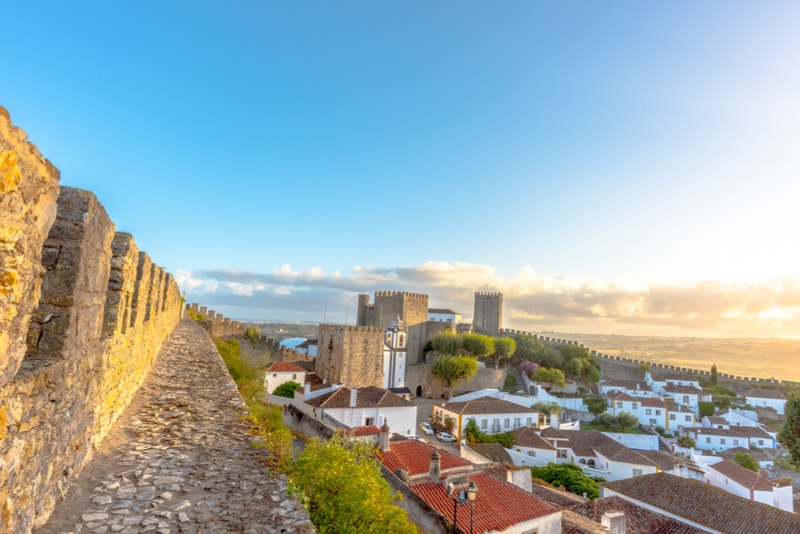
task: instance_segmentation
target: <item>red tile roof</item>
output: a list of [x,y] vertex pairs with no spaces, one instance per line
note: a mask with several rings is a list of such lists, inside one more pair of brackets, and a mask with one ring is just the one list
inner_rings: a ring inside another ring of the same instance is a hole
[[552,444],[543,438],[530,427],[523,427],[512,432],[514,439],[514,445],[521,447],[544,449],[545,450],[554,450],[555,448]]
[[725,459],[708,467],[714,470],[743,486],[748,489],[762,491],[773,492],[774,485],[770,480],[757,473],[743,467],[731,461]]
[[429,472],[430,468],[431,454],[436,450],[440,456],[440,472],[456,468],[465,468],[473,465],[471,462],[416,440],[404,440],[400,441],[390,440],[390,450],[377,452],[377,457],[392,473],[403,468],[411,476],[424,474]]
[[284,361],[277,361],[272,363],[266,368],[266,372],[284,372],[301,373],[305,373],[306,370],[292,362]]
[[780,533],[793,533],[800,532],[800,516],[768,505],[748,500],[729,493],[721,489],[695,480],[687,479],[664,473],[657,473],[601,484],[603,495],[607,495],[609,490],[616,492],[628,500],[632,499],[708,528],[729,534]]
[[[386,389],[370,386],[361,388],[357,388],[356,403],[356,407],[360,408],[369,407],[398,407],[415,406],[413,402],[408,401]],[[351,388],[341,387],[334,391],[306,401],[306,403],[312,406],[326,408],[349,408],[350,404]]]
[[786,397],[778,391],[771,390],[757,389],[753,388],[739,394],[739,396],[744,397],[756,398],[763,399],[782,400],[786,400]]
[[598,499],[584,503],[569,506],[570,510],[592,520],[600,522],[605,512],[620,511],[625,514],[625,534],[696,534],[704,531],[658,513],[637,505],[619,497],[613,496]]
[[[478,488],[478,493],[474,502],[474,532],[504,531],[514,525],[559,512],[556,508],[519,488],[485,473],[477,473],[469,476],[467,480],[457,488],[464,490],[469,482],[474,482]],[[408,486],[449,521],[453,521],[454,502],[446,495],[446,486],[442,483],[427,481],[412,483]],[[469,532],[470,524],[470,503],[458,505],[457,528],[463,532]]]
[[538,413],[537,410],[514,403],[506,400],[486,396],[473,400],[461,402],[447,402],[437,405],[445,410],[463,415],[492,414],[517,413]]
[[375,425],[365,425],[354,427],[349,434],[355,437],[375,436],[380,434],[380,429]]

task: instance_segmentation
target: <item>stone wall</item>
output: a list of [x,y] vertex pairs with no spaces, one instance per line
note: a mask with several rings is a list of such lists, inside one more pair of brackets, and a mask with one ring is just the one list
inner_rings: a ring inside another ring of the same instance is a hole
[[357,318],[357,326],[375,326],[385,328],[389,327],[398,316],[407,327],[428,321],[428,295],[416,293],[389,291],[376,291],[374,304],[369,304],[369,295],[363,294],[359,295]]
[[324,380],[345,384],[347,387],[383,386],[383,328],[378,327],[323,324],[319,326],[318,353],[315,362],[315,373]]
[[130,234],[117,233],[102,204],[89,192],[58,185],[58,172],[25,139],[24,133],[12,126],[5,110],[0,108],[0,161],[2,195],[0,199],[0,371],[0,532],[24,533],[46,522],[57,500],[62,497],[143,382],[165,338],[172,332],[181,315],[181,297],[174,279],[137,248]]
[[246,331],[246,327],[237,322],[226,317],[222,314],[208,308],[197,303],[186,303],[186,310],[191,313],[193,317],[202,317],[197,319],[198,323],[203,329],[207,331],[212,338],[244,335]]

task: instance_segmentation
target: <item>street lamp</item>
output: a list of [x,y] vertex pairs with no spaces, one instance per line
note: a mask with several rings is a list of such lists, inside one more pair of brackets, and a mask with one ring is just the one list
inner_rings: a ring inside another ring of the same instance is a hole
[[470,534],[473,534],[474,507],[478,491],[478,487],[474,481],[471,481],[468,486],[467,493],[467,497],[470,503],[470,508],[471,512],[470,519]]
[[472,534],[474,515],[474,502],[478,492],[478,488],[475,482],[470,482],[466,491],[460,490],[462,491],[457,490],[454,483],[450,482],[447,486],[447,497],[453,500],[454,506],[452,534],[456,534],[456,527],[458,505],[470,502],[471,507],[470,526],[470,534]]

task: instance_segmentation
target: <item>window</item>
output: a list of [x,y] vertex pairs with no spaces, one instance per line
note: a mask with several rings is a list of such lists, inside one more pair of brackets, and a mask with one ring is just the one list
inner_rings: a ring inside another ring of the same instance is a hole
[[650,409],[646,409],[646,415],[650,415],[652,414],[652,410]]
[[764,445],[764,441],[763,439],[759,439],[758,442],[759,446],[763,446]]
[[509,428],[510,424],[510,418],[505,418],[504,421],[504,426],[505,428]]
[[689,397],[688,395],[684,395],[683,398],[683,403],[685,404],[689,404]]
[[685,417],[685,421],[687,422],[691,422],[692,420],[692,416],[690,415],[686,415]]
[[375,424],[374,422],[374,418],[370,417],[369,417],[365,419],[365,421],[364,425],[366,426],[370,426]]
[[526,425],[529,426],[532,424],[532,417],[527,417],[526,420]]
[[557,457],[560,458],[566,459],[567,457],[567,450],[563,449],[558,449],[557,452]]
[[296,380],[296,374],[292,374],[292,380]]
[[649,424],[652,426],[656,426],[657,424],[657,420],[652,418],[649,420]]
[[638,408],[638,403],[634,403],[636,402],[632,403],[632,410],[637,410]]
[[720,438],[720,444],[724,445],[725,443],[726,445],[726,438]]
[[633,468],[632,471],[632,476],[635,477],[642,476],[643,473],[641,469]]
[[676,419],[676,415],[671,413],[669,417],[670,421],[675,421]]
[[620,408],[620,410],[623,406],[623,403],[621,401],[617,401],[616,404],[616,408]]
[[488,420],[486,419],[482,419],[481,422],[481,430],[485,430],[484,431],[488,428]]
[[536,456],[536,454],[535,450],[528,450],[527,453],[529,456],[534,457]]
[[738,446],[739,444],[739,440],[735,438],[733,440],[733,444],[734,446]]
[[711,443],[711,438],[707,436],[705,441],[707,442],[705,443]]
[[493,419],[492,428],[492,432],[499,432],[500,430],[500,422],[499,418],[495,418]]
[[656,409],[655,411],[655,415],[658,416],[662,415],[661,414],[661,410],[660,409]]
[[518,417],[514,419],[514,429],[516,429],[520,428],[521,424],[521,418]]

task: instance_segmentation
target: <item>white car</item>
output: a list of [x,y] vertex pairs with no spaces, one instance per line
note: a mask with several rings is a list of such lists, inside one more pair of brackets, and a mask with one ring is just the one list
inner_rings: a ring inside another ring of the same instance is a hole
[[421,422],[419,425],[419,429],[424,433],[427,435],[433,435],[434,431],[431,425],[427,422]]
[[447,432],[440,432],[436,434],[436,436],[439,440],[446,442],[454,442],[457,440],[454,436]]

